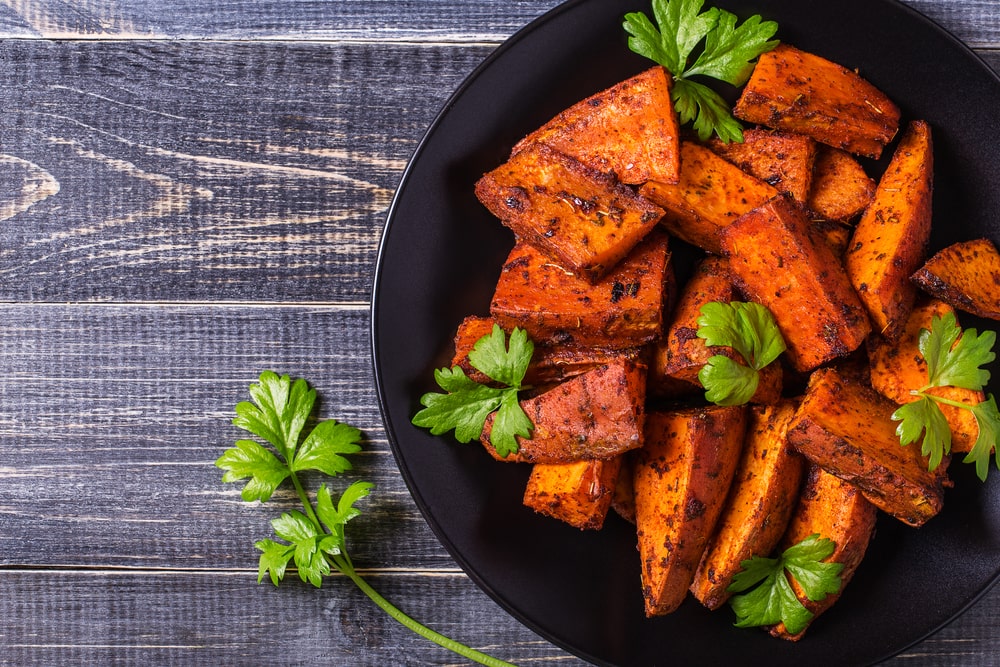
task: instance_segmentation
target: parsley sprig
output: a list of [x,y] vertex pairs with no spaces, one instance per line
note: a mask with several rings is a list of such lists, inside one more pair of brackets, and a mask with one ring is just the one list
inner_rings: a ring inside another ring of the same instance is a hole
[[836,550],[833,540],[814,534],[787,549],[776,559],[757,556],[741,562],[742,570],[735,575],[728,591],[740,594],[730,597],[730,604],[737,616],[736,627],[772,626],[783,622],[789,634],[797,634],[807,627],[813,616],[797,597],[785,572],[792,575],[810,601],[820,601],[830,594],[835,594],[840,591],[842,564],[822,562]]
[[729,346],[747,362],[743,365],[725,355],[713,355],[699,372],[698,377],[706,391],[706,400],[717,404],[728,406],[745,404],[752,398],[759,385],[760,370],[778,358],[787,347],[771,311],[756,302],[709,302],[702,306],[698,320],[697,337],[704,339],[707,346]]
[[249,439],[239,440],[219,457],[215,465],[224,470],[223,482],[247,481],[241,492],[243,500],[267,502],[281,484],[289,479],[305,511],[292,510],[273,520],[274,537],[258,541],[255,545],[259,551],[258,584],[268,575],[276,587],[283,580],[289,565],[293,563],[301,580],[320,588],[323,578],[335,571],[349,578],[380,608],[411,631],[457,654],[481,664],[496,667],[513,667],[507,663],[470,648],[430,629],[406,615],[378,593],[357,572],[347,551],[345,526],[362,513],[355,505],[369,494],[374,485],[365,481],[354,481],[337,499],[325,483],[317,489],[315,504],[310,498],[300,478],[300,472],[321,473],[334,477],[352,469],[346,455],[360,452],[360,430],[331,419],[317,422],[303,440],[303,431],[312,414],[317,395],[304,380],[265,371],[250,388],[252,402],[237,403],[234,424],[268,443],[270,447]]
[[987,476],[991,454],[995,452],[996,466],[1000,467],[1000,413],[992,393],[976,406],[928,393],[931,388],[951,386],[982,392],[990,377],[990,371],[981,367],[997,358],[993,350],[997,334],[992,331],[977,332],[974,328],[960,329],[954,314],[950,313],[932,318],[930,329],[922,329],[918,341],[918,347],[927,364],[928,381],[925,387],[910,392],[919,398],[901,406],[892,414],[892,419],[900,422],[896,432],[904,446],[917,441],[923,436],[921,447],[922,454],[927,457],[930,471],[936,469],[945,455],[950,454],[952,437],[951,429],[940,408],[941,404],[972,411],[979,429],[977,440],[964,459],[964,463],[975,463],[977,475],[984,482]]
[[485,385],[469,378],[459,366],[436,369],[434,375],[437,383],[446,393],[428,392],[419,399],[424,407],[411,419],[414,425],[431,429],[431,434],[440,435],[454,428],[456,440],[463,443],[480,438],[487,416],[496,412],[489,440],[501,458],[517,452],[519,448],[515,436],[530,438],[533,425],[519,404],[518,393],[527,387],[523,386],[524,378],[535,347],[523,329],[515,328],[510,334],[508,347],[506,335],[499,325],[494,324],[491,333],[480,338],[468,355],[470,364],[500,386]]
[[[740,87],[749,79],[758,56],[776,47],[780,42],[771,39],[779,28],[776,22],[763,20],[759,15],[752,16],[738,26],[735,14],[713,7],[702,13],[703,0],[652,0],[652,8],[656,27],[643,12],[626,13],[623,27],[630,36],[628,42],[631,50],[664,66],[673,76],[672,100],[682,124],[693,121],[693,127],[703,142],[715,132],[724,142],[743,142],[742,126],[731,114],[729,106],[717,92],[690,77],[705,76]],[[700,42],[704,48],[691,63],[691,55]]]

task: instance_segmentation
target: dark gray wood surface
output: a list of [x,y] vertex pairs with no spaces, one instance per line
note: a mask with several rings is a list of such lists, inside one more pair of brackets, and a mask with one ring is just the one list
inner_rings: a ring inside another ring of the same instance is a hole
[[[536,665],[581,664],[507,615],[459,570],[419,515],[396,468],[380,421],[370,367],[368,307],[379,236],[394,188],[416,143],[451,91],[503,38],[556,4],[556,0],[288,1],[154,3],[16,0],[0,3],[0,617],[0,664],[266,664],[395,665],[462,664],[458,659],[389,620],[345,579],[330,580],[319,592],[292,580],[280,589],[256,584],[255,540],[266,536],[274,509],[241,503],[236,485],[223,485],[212,461],[240,435],[228,422],[258,371],[268,368],[308,378],[322,392],[322,414],[356,425],[365,435],[365,452],[356,458],[356,472],[378,486],[350,534],[353,558],[375,587],[410,615],[447,635],[513,662]],[[1000,665],[1000,589],[994,589],[948,626],[891,662],[909,665]],[[952,31],[1000,71],[1000,1],[912,0],[908,3]]]

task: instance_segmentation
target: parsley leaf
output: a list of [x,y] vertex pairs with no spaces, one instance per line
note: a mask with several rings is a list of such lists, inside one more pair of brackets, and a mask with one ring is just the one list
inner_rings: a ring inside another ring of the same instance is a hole
[[952,438],[951,428],[940,408],[942,404],[972,411],[980,430],[976,442],[962,461],[976,464],[977,475],[983,482],[987,477],[991,453],[995,455],[996,465],[1000,468],[1000,412],[992,395],[974,406],[927,392],[934,387],[953,386],[980,392],[989,381],[990,371],[980,367],[991,362],[997,357],[992,349],[996,340],[996,332],[984,331],[981,335],[974,327],[963,330],[958,326],[954,313],[949,312],[942,316],[933,316],[930,329],[921,330],[918,345],[921,354],[927,362],[928,385],[911,392],[918,398],[901,406],[892,413],[892,420],[900,422],[895,431],[904,447],[922,438],[921,451],[928,460],[928,469],[933,471],[940,465],[945,455],[950,454]]
[[[316,392],[305,382],[265,371],[250,389],[252,401],[237,403],[234,424],[271,444],[272,449],[252,440],[239,440],[216,460],[215,465],[225,471],[222,481],[233,482],[250,478],[241,493],[245,500],[267,501],[284,480],[291,481],[303,509],[285,512],[271,522],[275,537],[257,541],[254,546],[260,551],[257,578],[259,584],[267,575],[276,587],[285,577],[289,564],[293,564],[301,580],[317,587],[335,570],[352,581],[387,614],[417,634],[476,663],[497,667],[514,667],[508,663],[479,652],[428,628],[409,617],[374,590],[356,571],[347,551],[345,525],[362,513],[356,503],[370,494],[373,484],[355,480],[336,500],[327,484],[320,484],[314,505],[298,475],[305,470],[334,476],[352,469],[346,455],[360,452],[361,431],[331,419],[319,421],[303,439],[303,429],[309,421],[316,401]],[[512,364],[509,377],[517,377],[517,364]],[[490,356],[495,350],[484,350],[483,354]]]
[[[707,140],[714,131],[724,142],[742,141],[742,126],[732,116],[728,106],[717,93],[704,85],[690,80],[692,76],[705,76],[736,86],[743,85],[752,73],[756,57],[778,46],[779,41],[770,39],[777,33],[778,25],[772,21],[763,21],[759,15],[752,16],[738,26],[735,14],[713,7],[701,13],[704,0],[653,0],[652,9],[656,27],[643,12],[627,13],[624,18],[623,29],[629,34],[628,45],[631,50],[665,67],[675,79],[671,97],[682,124],[693,121],[695,130],[702,141]],[[691,56],[697,45],[703,42],[703,49],[692,64]]]
[[522,329],[515,328],[508,339],[499,325],[494,324],[491,332],[478,340],[469,354],[470,365],[503,386],[497,387],[483,384],[469,378],[460,367],[435,369],[435,382],[447,393],[433,392],[426,393],[419,399],[423,408],[415,414],[411,421],[416,426],[428,428],[434,436],[454,429],[456,439],[463,443],[480,438],[487,418],[493,412],[497,412],[490,435],[491,444],[502,458],[519,450],[515,436],[530,438],[533,425],[519,404],[518,392],[524,389],[523,381],[534,350],[533,344]]
[[754,557],[741,562],[742,570],[735,575],[728,591],[741,594],[730,597],[730,604],[737,616],[736,627],[772,626],[782,622],[790,634],[797,634],[807,626],[814,615],[798,599],[785,573],[786,569],[792,575],[810,601],[820,601],[828,595],[838,593],[842,584],[840,575],[843,564],[822,562],[835,551],[835,544],[830,540],[814,534],[787,549],[777,558]]
[[787,346],[770,311],[762,305],[750,302],[709,302],[702,306],[698,320],[697,336],[705,340],[707,346],[729,346],[745,360],[745,366],[724,355],[713,355],[699,373],[698,378],[706,390],[706,399],[720,405],[742,405],[749,401],[759,386],[759,371],[777,359]]

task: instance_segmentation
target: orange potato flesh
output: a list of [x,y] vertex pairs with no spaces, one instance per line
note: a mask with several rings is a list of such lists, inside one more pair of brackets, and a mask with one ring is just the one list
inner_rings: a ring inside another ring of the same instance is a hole
[[579,529],[601,530],[610,507],[621,462],[621,456],[602,460],[585,460],[561,464],[535,464],[529,477],[523,499],[524,504],[539,513],[564,522]]
[[859,220],[845,256],[845,265],[851,281],[868,311],[874,329],[891,339],[898,336],[908,316],[916,294],[916,288],[909,280],[924,260],[930,236],[933,181],[933,152],[930,128],[926,123],[915,121],[910,124],[879,183],[873,200]]
[[803,134],[825,144],[868,157],[878,158],[886,144],[892,140],[898,130],[900,111],[887,96],[853,70],[782,43],[775,49],[760,56],[753,72],[734,108],[734,115],[739,119],[777,129]]
[[512,151],[516,153],[535,143],[544,143],[599,171],[613,173],[621,183],[640,184],[648,180],[672,183],[677,181],[679,169],[679,129],[670,94],[672,79],[664,68],[658,66],[649,69],[573,105],[520,141]]
[[740,454],[746,422],[745,408],[709,406],[668,412],[650,412],[647,421],[644,447],[639,451],[634,472],[634,487],[637,534],[646,616],[664,615],[677,609],[686,596],[710,535],[717,521],[732,480]]
[[588,280],[596,281],[613,269],[654,226],[663,215],[663,211],[635,193],[632,189],[543,144],[532,144],[480,179],[475,188],[478,199],[522,240],[540,249],[567,269]]
[[744,142],[723,142],[718,139],[712,140],[709,145],[712,150],[741,169],[790,196],[797,202],[804,205],[811,189],[817,146],[813,140],[803,135],[750,128],[743,131]]
[[1000,292],[997,288],[1000,283],[1000,254],[993,242],[988,239],[981,238],[954,244],[938,252],[913,274],[912,281],[927,293],[950,304],[956,308],[986,318],[1000,320]]
[[877,184],[865,171],[861,164],[852,156],[844,151],[820,144],[817,151],[810,191],[806,202],[807,208],[824,219],[845,222],[853,220],[872,202]]

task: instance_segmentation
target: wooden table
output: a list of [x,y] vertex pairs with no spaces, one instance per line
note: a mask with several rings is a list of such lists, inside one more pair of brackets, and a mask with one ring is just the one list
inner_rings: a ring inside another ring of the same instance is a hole
[[[389,620],[345,579],[331,580],[319,592],[292,579],[279,589],[256,583],[255,541],[267,535],[275,507],[241,503],[236,485],[223,485],[213,462],[240,434],[230,424],[233,406],[262,369],[271,368],[308,379],[320,389],[323,411],[363,430],[365,453],[356,457],[356,473],[378,485],[350,534],[353,558],[373,585],[410,615],[456,639],[520,664],[574,664],[578,661],[513,620],[458,569],[421,518],[396,468],[379,416],[370,366],[369,299],[379,237],[394,188],[415,145],[449,94],[506,36],[557,4],[557,0],[491,0],[175,2],[62,3],[55,0],[19,0],[0,4],[0,288],[0,664],[319,664],[336,665],[455,664],[458,659]],[[950,625],[893,661],[905,665],[1000,664],[1000,589],[995,589]],[[977,50],[995,68],[1000,69],[1000,2],[992,1],[907,0]]]

